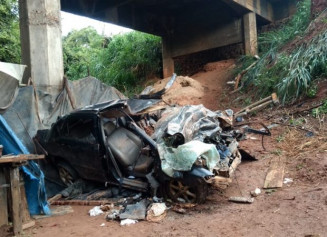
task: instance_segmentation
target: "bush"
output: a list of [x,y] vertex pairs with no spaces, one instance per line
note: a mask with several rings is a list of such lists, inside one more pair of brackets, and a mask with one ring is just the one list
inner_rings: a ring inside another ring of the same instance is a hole
[[68,77],[73,80],[88,76],[93,76],[108,84],[113,86],[127,94],[140,92],[141,88],[141,83],[147,78],[161,73],[161,41],[159,37],[135,31],[120,35],[116,35],[111,38],[108,38],[98,35],[94,28],[89,27],[78,31],[73,31],[68,36],[63,39],[64,52],[65,72]]
[[107,49],[102,52],[101,59],[102,59],[101,64],[97,76],[107,83],[116,87],[117,89],[128,92],[133,92],[140,84],[143,81],[147,78],[161,73],[161,41],[159,37],[135,31],[127,34],[114,36],[109,44]]

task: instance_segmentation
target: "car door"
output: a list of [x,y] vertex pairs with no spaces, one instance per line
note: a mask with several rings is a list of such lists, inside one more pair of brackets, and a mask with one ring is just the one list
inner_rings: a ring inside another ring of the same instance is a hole
[[74,114],[66,118],[66,119],[61,126],[60,131],[60,135],[56,142],[58,151],[60,150],[60,157],[62,158],[77,171],[80,176],[85,179],[103,182],[105,181],[105,173],[102,161],[104,155],[100,148],[99,135],[98,133],[97,116],[92,114],[91,115],[79,114]]

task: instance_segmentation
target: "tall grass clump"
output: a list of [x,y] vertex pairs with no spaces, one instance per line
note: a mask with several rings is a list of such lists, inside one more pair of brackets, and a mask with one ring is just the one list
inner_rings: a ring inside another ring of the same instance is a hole
[[[244,75],[243,82],[245,87],[255,87],[261,96],[265,96],[276,90],[283,103],[287,103],[297,98],[308,89],[313,79],[326,73],[327,69],[327,31],[318,34],[308,42],[304,42],[300,47],[293,49],[289,52],[283,49],[285,45],[295,38],[301,39],[305,36],[306,30],[310,22],[310,12],[311,0],[302,0],[298,5],[296,14],[285,24],[279,28],[268,32],[263,33],[258,36],[259,51],[260,57],[255,66]],[[251,57],[247,56],[241,59],[244,64],[243,68],[255,60]]]

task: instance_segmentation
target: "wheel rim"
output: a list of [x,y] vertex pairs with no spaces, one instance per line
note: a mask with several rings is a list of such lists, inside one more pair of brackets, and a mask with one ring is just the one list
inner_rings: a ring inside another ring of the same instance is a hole
[[60,178],[64,184],[66,184],[68,186],[72,184],[73,184],[74,179],[73,178],[71,174],[65,169],[62,167],[60,167],[59,170],[59,174]]
[[184,199],[187,203],[192,203],[196,202],[197,198],[197,197],[196,193],[192,190],[192,188],[188,186],[183,184],[180,180],[172,180],[169,185],[170,193],[172,194],[172,198],[178,201],[179,197],[180,198]]

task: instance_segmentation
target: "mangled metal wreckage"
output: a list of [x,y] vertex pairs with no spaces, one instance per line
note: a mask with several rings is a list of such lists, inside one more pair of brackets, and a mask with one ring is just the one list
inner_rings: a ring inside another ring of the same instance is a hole
[[216,185],[218,181],[229,181],[230,176],[241,160],[235,133],[231,128],[233,114],[231,110],[213,112],[200,105],[177,107],[169,107],[160,105],[160,100],[154,99],[125,99],[110,101],[76,110],[58,119],[49,130],[39,130],[35,138],[39,152],[45,153],[47,157],[57,167],[62,182],[68,186],[79,178],[103,183],[107,186],[113,185],[122,188],[140,191],[154,196],[161,195],[176,201],[201,203],[205,201],[209,185]]

